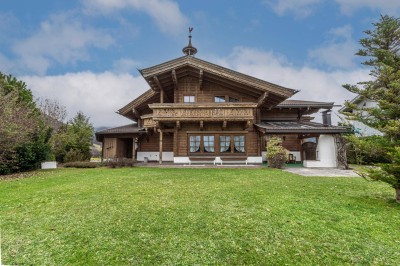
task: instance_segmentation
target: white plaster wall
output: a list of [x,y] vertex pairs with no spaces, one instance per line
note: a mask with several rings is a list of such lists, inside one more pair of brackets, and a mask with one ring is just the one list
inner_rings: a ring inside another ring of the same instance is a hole
[[268,161],[266,159],[266,157],[267,152],[266,151],[262,151],[262,161],[264,162]]
[[[159,161],[159,152],[137,152],[137,161],[144,161],[144,158],[147,157],[149,161]],[[162,160],[165,161],[173,161],[174,159],[174,157],[173,152],[162,152]]]
[[300,162],[301,160],[301,152],[299,151],[289,151],[289,153],[293,154],[296,158],[296,162]]
[[316,161],[310,160],[305,160],[303,163],[304,167],[337,167],[337,153],[335,141],[334,137],[331,135],[320,135],[318,142],[317,149],[317,159]]

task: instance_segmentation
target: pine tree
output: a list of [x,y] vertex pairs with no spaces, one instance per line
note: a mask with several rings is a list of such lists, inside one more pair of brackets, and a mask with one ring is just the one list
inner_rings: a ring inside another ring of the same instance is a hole
[[388,154],[391,159],[391,164],[383,164],[376,168],[370,168],[361,173],[363,177],[374,180],[378,180],[386,182],[396,189],[396,200],[400,203],[400,164],[399,160],[400,152],[400,19],[385,15],[380,18],[379,22],[373,23],[374,29],[363,31],[367,36],[359,41],[362,47],[356,54],[366,59],[362,64],[371,68],[370,72],[371,80],[360,82],[356,85],[345,84],[343,87],[350,91],[358,94],[365,99],[372,100],[378,103],[377,107],[369,108],[360,108],[347,102],[346,105],[355,111],[352,113],[345,113],[348,119],[360,121],[369,126],[377,129],[384,133],[386,138],[392,143],[393,150],[388,150]]

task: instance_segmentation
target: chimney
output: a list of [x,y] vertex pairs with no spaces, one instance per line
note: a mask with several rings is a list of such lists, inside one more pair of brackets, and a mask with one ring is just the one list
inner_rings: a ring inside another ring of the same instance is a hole
[[331,120],[331,110],[325,110],[327,111],[323,111],[322,114],[323,125],[326,126],[330,126],[332,125]]

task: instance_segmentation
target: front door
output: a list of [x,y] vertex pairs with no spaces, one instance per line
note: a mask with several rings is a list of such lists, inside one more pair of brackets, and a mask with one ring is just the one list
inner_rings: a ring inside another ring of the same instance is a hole
[[316,160],[316,152],[317,144],[313,142],[306,142],[302,144],[303,152],[304,156],[304,160]]

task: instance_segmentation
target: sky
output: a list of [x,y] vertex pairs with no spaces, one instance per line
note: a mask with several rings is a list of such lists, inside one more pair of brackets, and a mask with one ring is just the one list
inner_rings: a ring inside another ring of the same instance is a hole
[[[362,60],[354,55],[360,47],[359,40],[367,36],[362,31],[373,28],[372,23],[377,22],[382,13],[400,17],[400,1],[396,0],[194,0],[33,0],[1,0],[0,11],[0,71],[17,77],[26,82],[36,98],[56,100],[66,107],[70,119],[80,110],[86,114],[95,127],[106,126],[110,127],[132,123],[128,119],[118,115],[116,111],[147,90],[149,86],[140,75],[138,69],[146,68],[182,56],[182,48],[188,44],[188,27],[194,27],[192,43],[199,50],[195,57],[274,83],[300,91],[291,99],[335,102],[338,106],[355,96],[342,88],[342,84],[352,84],[369,79],[369,69],[361,64]],[[333,113],[333,120],[337,122],[338,118]]]

